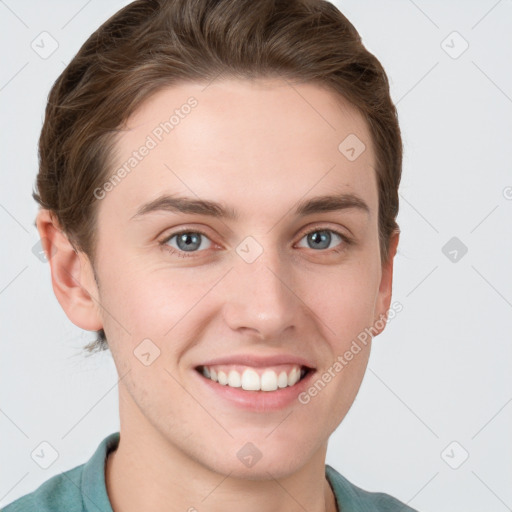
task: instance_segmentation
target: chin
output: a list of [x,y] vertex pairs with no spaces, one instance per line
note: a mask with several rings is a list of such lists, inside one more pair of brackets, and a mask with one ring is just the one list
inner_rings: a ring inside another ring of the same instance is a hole
[[[264,461],[263,457],[251,467],[247,466],[239,461],[233,462],[233,460],[225,460],[220,466],[211,468],[220,473],[227,475],[231,478],[237,478],[245,480],[266,481],[285,478],[291,475],[300,469],[306,461],[299,464],[284,460],[277,461],[273,460]],[[215,466],[219,466],[218,462]]]
[[299,445],[292,443],[286,445],[280,444],[275,445],[267,440],[266,444],[248,441],[242,442],[233,442],[231,447],[219,453],[210,454],[211,459],[207,465],[214,471],[235,478],[250,480],[268,480],[284,478],[300,470],[314,454],[306,449],[302,449]]

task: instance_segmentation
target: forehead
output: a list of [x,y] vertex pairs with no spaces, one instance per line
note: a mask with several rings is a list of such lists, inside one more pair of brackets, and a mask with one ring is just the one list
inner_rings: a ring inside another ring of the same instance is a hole
[[214,81],[210,84],[184,83],[164,88],[145,101],[129,119],[117,138],[112,173],[116,175],[121,167],[126,171],[102,204],[100,208],[116,207],[118,212],[126,209],[126,217],[132,216],[142,204],[166,193],[220,200],[235,207],[240,214],[254,212],[263,215],[262,206],[269,215],[276,214],[278,205],[292,205],[300,198],[326,194],[349,192],[362,196],[373,211],[377,208],[374,150],[366,122],[353,106],[337,94],[316,84],[293,84],[281,79],[233,80]]

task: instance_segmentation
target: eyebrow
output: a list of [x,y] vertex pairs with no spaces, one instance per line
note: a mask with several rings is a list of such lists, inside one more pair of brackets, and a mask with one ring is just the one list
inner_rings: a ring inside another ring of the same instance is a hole
[[[140,218],[150,213],[162,211],[166,211],[210,216],[214,218],[233,220],[234,221],[239,219],[239,214],[232,208],[226,207],[220,203],[213,201],[180,196],[163,195],[141,206],[131,218],[132,219]],[[298,203],[294,213],[297,216],[305,216],[319,213],[339,211],[348,209],[353,210],[360,211],[369,215],[370,209],[366,202],[361,198],[351,193],[343,193],[345,194],[319,196],[311,199],[303,200]]]

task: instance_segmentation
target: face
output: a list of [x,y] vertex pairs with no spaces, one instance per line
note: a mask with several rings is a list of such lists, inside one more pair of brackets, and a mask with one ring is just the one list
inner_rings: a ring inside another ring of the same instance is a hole
[[[312,83],[292,86],[280,80],[223,80],[209,85],[187,84],[170,87],[154,95],[132,116],[117,140],[113,173],[129,162],[115,180],[98,191],[98,238],[95,271],[100,286],[95,292],[101,305],[97,312],[105,331],[120,378],[121,428],[160,440],[207,469],[249,478],[286,475],[325,452],[328,438],[341,422],[354,400],[366,368],[370,347],[369,341],[347,361],[345,355],[359,335],[387,312],[390,298],[391,269],[381,265],[378,234],[378,199],[374,151],[366,124],[357,111],[333,93]],[[366,146],[357,159],[350,159],[338,146],[352,133]],[[250,369],[244,387],[251,387],[250,375],[274,388],[277,376],[277,391],[237,388],[237,376]],[[280,374],[292,372],[294,365],[309,369],[303,379],[290,387]],[[222,381],[222,372],[233,386],[212,381],[199,372],[205,364]],[[258,456],[262,457],[251,467],[243,462],[248,454]],[[332,195],[332,201],[318,200]]]

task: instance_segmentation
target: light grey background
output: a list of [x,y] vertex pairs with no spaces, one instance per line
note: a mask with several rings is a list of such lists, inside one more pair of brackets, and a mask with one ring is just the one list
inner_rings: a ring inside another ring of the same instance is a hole
[[[512,282],[511,278],[512,160],[512,1],[349,0],[335,3],[357,28],[367,48],[380,59],[390,78],[393,99],[398,107],[405,149],[399,223],[403,232],[395,262],[394,299],[403,303],[403,310],[375,340],[368,370],[354,406],[330,440],[327,462],[360,487],[388,492],[422,511],[500,512],[512,509]],[[39,237],[33,223],[38,208],[30,196],[37,171],[37,143],[49,88],[89,35],[105,20],[128,1],[24,1],[0,0],[0,116],[2,127],[0,210],[1,250],[0,256],[1,380],[0,435],[0,507],[32,490],[51,476],[86,462],[104,436],[118,429],[117,375],[109,352],[85,358],[80,349],[93,335],[77,328],[65,317],[52,291],[49,268],[31,252]],[[59,454],[55,462],[44,470],[30,456],[46,440]],[[452,248],[441,250],[453,236],[468,248],[465,256],[456,245],[457,262]],[[59,47],[43,60],[30,44],[50,52],[52,40],[40,32],[47,31]]]

